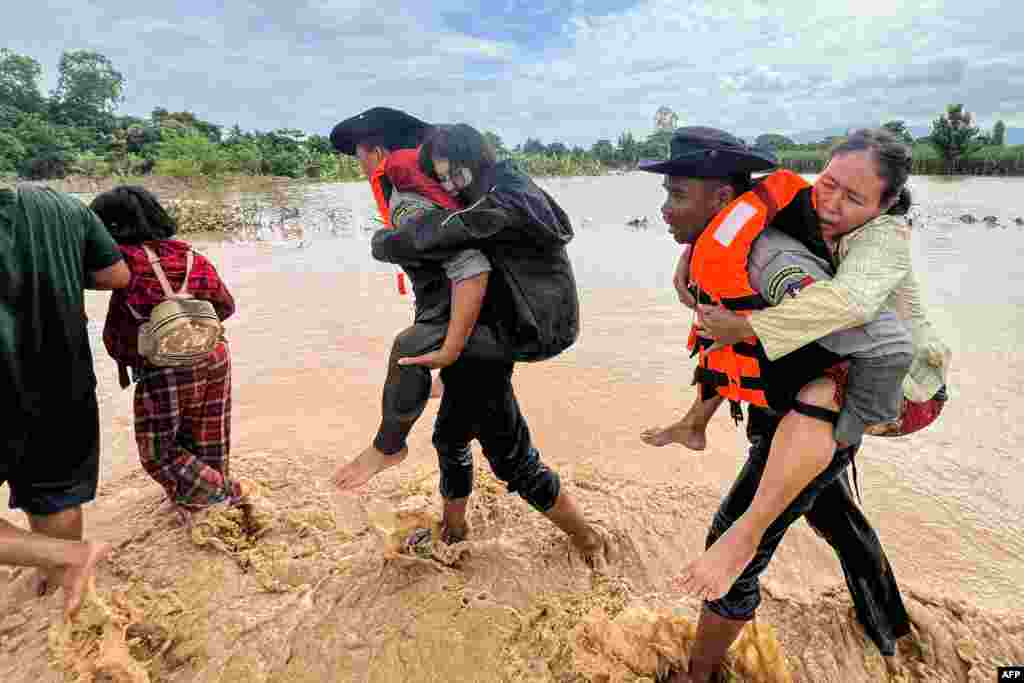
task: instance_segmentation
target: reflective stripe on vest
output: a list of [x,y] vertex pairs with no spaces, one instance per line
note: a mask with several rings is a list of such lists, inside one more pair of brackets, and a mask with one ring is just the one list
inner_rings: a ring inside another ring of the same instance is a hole
[[[799,175],[787,170],[779,170],[763,178],[754,189],[738,197],[716,216],[695,243],[691,260],[690,274],[691,288],[698,302],[707,305],[719,304],[741,315],[767,307],[767,301],[751,287],[747,269],[750,252],[754,241],[780,210],[792,202],[798,193],[809,185]],[[688,343],[689,349],[700,356],[695,378],[732,402],[748,402],[765,408],[767,404],[758,356],[756,338],[750,337],[737,344],[712,351],[708,350],[713,341],[700,337],[694,325]]]

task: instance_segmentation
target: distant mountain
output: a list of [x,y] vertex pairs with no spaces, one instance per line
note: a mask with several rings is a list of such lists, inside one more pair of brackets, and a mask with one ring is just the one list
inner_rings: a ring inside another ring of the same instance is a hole
[[[795,142],[805,144],[820,142],[828,137],[845,135],[848,130],[865,127],[871,127],[878,124],[864,124],[859,126],[839,127],[806,131],[787,136]],[[1024,128],[1007,127],[1005,145],[1024,145]],[[909,129],[915,138],[923,137],[929,134],[931,126],[910,126]],[[990,129],[982,129],[986,132],[990,132]]]

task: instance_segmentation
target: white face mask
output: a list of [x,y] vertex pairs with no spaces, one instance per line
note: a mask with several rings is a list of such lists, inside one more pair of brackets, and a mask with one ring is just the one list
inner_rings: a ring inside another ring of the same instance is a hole
[[463,167],[458,169],[452,174],[448,176],[440,176],[440,183],[443,189],[451,195],[457,194],[467,187],[472,183],[473,176],[471,171],[467,168]]

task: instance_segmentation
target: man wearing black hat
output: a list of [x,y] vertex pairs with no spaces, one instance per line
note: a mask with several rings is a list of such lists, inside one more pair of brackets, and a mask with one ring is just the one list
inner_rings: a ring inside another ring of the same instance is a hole
[[[755,556],[729,591],[719,599],[705,600],[687,672],[677,672],[670,681],[708,681],[719,671],[728,649],[760,603],[759,579],[787,528],[801,516],[830,543],[839,556],[860,622],[884,655],[893,655],[895,640],[910,631],[896,581],[875,533],[853,500],[845,470],[858,447],[838,449],[828,467],[808,485],[769,529]],[[710,128],[680,128],[672,139],[670,160],[641,165],[641,170],[664,174],[667,199],[661,211],[677,243],[693,245],[709,225],[727,223],[733,200],[752,187],[751,173],[772,169],[778,163],[771,152],[753,149],[726,132]],[[710,547],[749,506],[763,474],[774,434],[786,408],[803,386],[824,373],[839,357],[820,343],[814,343],[770,364],[762,350],[757,354],[770,409],[749,405],[747,432],[751,445],[748,460],[715,516],[705,546]],[[767,230],[756,238],[762,262],[770,261],[780,274],[786,271],[789,256],[801,267],[809,260],[797,252],[828,266],[828,251],[816,230],[805,227],[811,218],[799,214],[807,210],[808,202],[793,201],[789,206],[775,206],[774,223],[802,241],[803,247],[787,236],[772,237]],[[741,232],[741,225],[726,227],[713,233],[724,244]],[[752,286],[778,278],[778,273],[760,273],[758,278],[747,277]],[[715,389],[701,385],[701,395],[715,407]],[[764,253],[778,244],[776,255]]]
[[[391,204],[397,201],[406,209],[415,205],[420,211],[438,204],[447,209],[461,208],[439,185],[418,170],[416,149],[433,126],[404,112],[386,107],[375,107],[339,123],[331,132],[330,139],[339,153],[357,157],[369,181],[381,217],[388,227],[392,227]],[[449,290],[444,275],[451,281],[451,302],[430,295],[431,303],[417,296],[417,321],[426,316],[435,322],[448,316],[448,329],[441,351],[429,355],[438,358],[437,368],[449,363],[463,351],[468,338],[473,338],[471,349],[493,355],[497,351],[487,346],[481,349],[480,334],[473,335],[486,291],[490,263],[480,250],[469,248],[459,251],[444,262],[444,270],[409,265],[404,268],[413,280],[414,295],[425,292],[445,294]],[[417,348],[428,341],[421,335],[409,334],[408,330],[396,339],[391,355],[382,401],[383,418],[374,442],[355,460],[340,467],[334,479],[342,490],[360,486],[377,472],[401,462],[407,453],[405,438],[425,406],[427,394],[420,395],[421,380],[431,379],[427,367],[402,367],[397,362],[408,351],[403,344]],[[430,395],[440,395],[444,383],[436,376]]]
[[368,178],[372,176],[373,172],[390,150],[416,148],[432,126],[400,110],[383,107],[375,107],[339,123],[331,132],[330,139],[335,149],[340,153],[358,158]]
[[[495,476],[566,533],[587,564],[595,568],[604,565],[608,549],[603,533],[585,519],[571,495],[561,487],[559,475],[542,461],[511,385],[515,362],[547,360],[572,345],[578,336],[578,294],[565,245],[574,235],[567,214],[545,193],[510,163],[498,163],[493,150],[479,132],[466,125],[439,127],[421,152],[429,159],[445,145],[464,151],[480,182],[457,188],[467,208],[453,212],[444,207],[411,207],[408,192],[380,193],[388,203],[393,225],[373,235],[374,258],[406,267],[416,290],[416,323],[396,337],[384,393],[384,420],[372,447],[338,469],[333,480],[340,490],[353,490],[385,468],[399,464],[406,457],[405,438],[425,403],[424,365],[429,357],[444,320],[456,321],[458,302],[448,264],[475,244],[488,265],[493,259],[496,283],[480,310],[479,321],[465,330],[464,354],[442,366],[447,387],[435,425],[433,443],[438,452],[444,510],[440,539],[456,543],[467,536],[466,512],[473,481],[473,462],[470,441],[479,441]],[[340,151],[352,150],[373,161],[360,140],[374,132],[361,129],[362,124],[342,123],[332,136]],[[479,187],[483,195],[471,200],[467,195]],[[449,317],[448,293],[453,291]],[[396,191],[406,184],[396,180]]]
[[381,216],[387,218],[389,214],[388,199],[393,189],[385,173],[386,159],[395,150],[416,149],[433,126],[402,111],[385,107],[375,107],[337,124],[330,134],[331,143],[339,153],[356,157],[371,186]]

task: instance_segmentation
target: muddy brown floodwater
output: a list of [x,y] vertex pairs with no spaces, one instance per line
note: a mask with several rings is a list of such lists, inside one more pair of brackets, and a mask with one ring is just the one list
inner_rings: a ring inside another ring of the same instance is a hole
[[[235,295],[239,312],[227,324],[234,360],[233,470],[257,489],[264,528],[254,535],[226,514],[189,534],[160,509],[160,490],[139,469],[133,440],[130,391],[121,391],[99,337],[108,296],[90,292],[88,310],[100,385],[103,455],[100,498],[87,508],[88,535],[114,542],[118,549],[97,580],[97,596],[75,626],[59,627],[59,597],[27,598],[28,573],[0,568],[0,680],[7,681],[494,681],[646,681],[684,658],[697,604],[673,594],[667,581],[702,548],[708,522],[745,456],[745,438],[723,411],[712,423],[707,451],[647,447],[638,440],[643,428],[672,420],[690,403],[692,362],[685,350],[691,315],[677,303],[670,282],[677,250],[660,218],[660,178],[638,174],[541,181],[571,214],[578,235],[570,247],[581,291],[582,334],[575,347],[548,363],[516,366],[516,389],[541,453],[614,540],[615,553],[608,576],[592,577],[549,524],[491,478],[480,457],[470,542],[451,548],[427,545],[399,554],[405,530],[435,522],[439,502],[430,428],[437,406],[433,401],[411,437],[409,459],[354,495],[338,495],[328,486],[331,471],[370,442],[379,417],[379,395],[390,340],[411,320],[410,300],[397,294],[393,270],[368,256],[373,204],[364,184],[302,185],[233,198],[268,205],[266,227],[243,236],[196,238],[196,243],[216,264]],[[875,525],[906,594],[916,630],[890,673],[855,624],[837,560],[802,522],[791,531],[765,576],[766,600],[757,629],[746,633],[732,660],[738,681],[993,680],[996,665],[1024,664],[1024,475],[1021,465],[1024,266],[1024,179],[916,179],[915,261],[934,323],[954,351],[949,403],[938,424],[908,439],[868,438],[857,459],[864,508]],[[960,223],[963,213],[997,216],[998,225]],[[647,228],[628,227],[627,220],[647,215]]]

